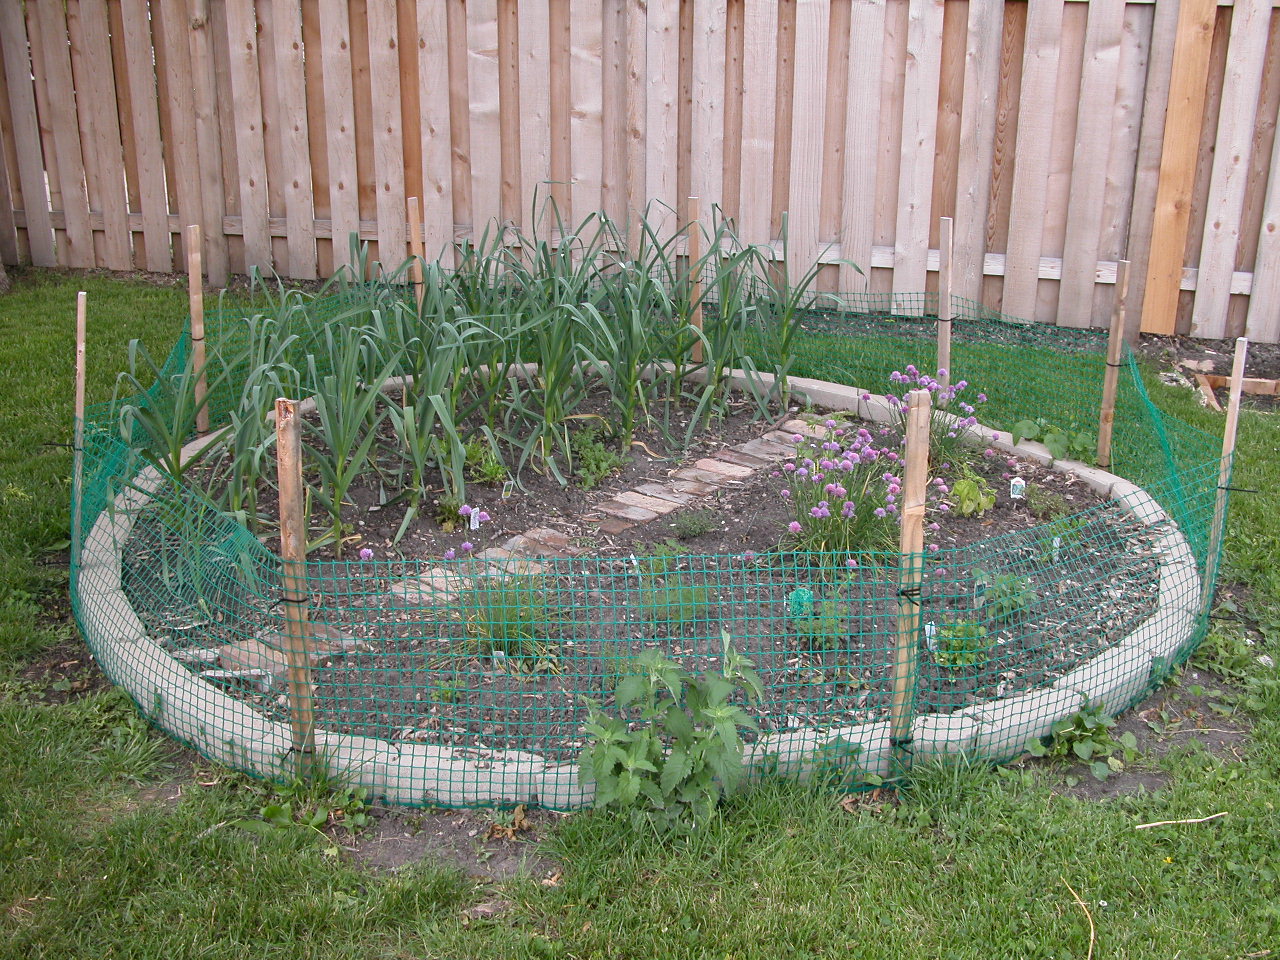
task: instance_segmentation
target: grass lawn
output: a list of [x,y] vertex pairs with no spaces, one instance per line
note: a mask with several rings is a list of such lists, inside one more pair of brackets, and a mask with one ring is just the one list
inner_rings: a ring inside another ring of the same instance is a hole
[[[1181,678],[1173,700],[1203,712],[1153,711],[1140,757],[1113,790],[1085,792],[1066,783],[1063,766],[1029,762],[1000,770],[957,767],[922,771],[898,799],[841,803],[839,796],[776,783],[728,803],[708,832],[688,842],[663,844],[610,818],[583,814],[555,822],[539,852],[559,864],[553,879],[479,880],[430,859],[390,872],[369,870],[304,827],[252,832],[234,824],[281,798],[237,775],[191,760],[141,723],[126,698],[92,681],[65,617],[66,572],[58,546],[66,539],[75,290],[90,291],[90,400],[107,399],[130,337],[142,337],[161,354],[177,334],[187,305],[181,287],[21,269],[12,293],[0,302],[0,957],[184,958],[701,957],[1085,958],[1091,948],[1097,958],[1280,958],[1280,674],[1255,659],[1263,653],[1280,660],[1280,500],[1273,487],[1280,456],[1280,415],[1244,414],[1235,485],[1263,491],[1233,501],[1225,574],[1229,601],[1208,642]],[[1157,399],[1179,416],[1216,433],[1222,417],[1199,409],[1189,394],[1152,384]],[[1134,830],[1137,824],[1221,813],[1213,822]],[[437,823],[427,814],[406,826]]]

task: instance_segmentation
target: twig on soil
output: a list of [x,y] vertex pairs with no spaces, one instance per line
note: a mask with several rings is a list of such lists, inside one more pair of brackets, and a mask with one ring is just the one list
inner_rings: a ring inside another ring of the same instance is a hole
[[1092,960],[1096,934],[1096,930],[1093,918],[1089,909],[1077,893],[1065,879],[1060,875],[1060,879],[1071,893],[1076,902],[1085,914],[1089,925],[1090,935],[1087,958],[1087,960]]
[[1139,830],[1161,826],[1183,824],[1192,824],[1208,822],[1227,815],[1229,811],[1224,811],[1205,817],[1197,818],[1160,821],[1136,825],[1135,829]]

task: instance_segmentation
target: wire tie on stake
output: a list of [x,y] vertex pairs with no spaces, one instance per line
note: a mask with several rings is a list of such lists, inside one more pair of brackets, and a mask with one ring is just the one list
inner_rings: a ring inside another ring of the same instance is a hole
[[298,604],[305,604],[309,602],[308,598],[296,598],[282,595],[281,600],[282,602]]
[[899,589],[898,596],[907,599],[919,600],[921,594],[921,587],[917,584]]
[[889,742],[892,749],[897,750],[901,750],[911,752],[911,745],[914,740],[913,736],[909,735],[904,737],[890,737]]
[[1251,493],[1255,494],[1261,492],[1256,489],[1238,487],[1230,485],[1220,485],[1216,489],[1227,491],[1241,493]]

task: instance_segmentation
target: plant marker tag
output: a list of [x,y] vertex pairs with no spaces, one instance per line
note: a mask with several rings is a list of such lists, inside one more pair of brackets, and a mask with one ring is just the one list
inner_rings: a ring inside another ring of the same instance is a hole
[[503,500],[509,499],[514,491],[515,484],[514,480],[506,480],[503,485],[501,496]]
[[933,620],[925,623],[924,631],[926,647],[930,652],[936,652],[937,648],[937,624]]
[[975,582],[974,589],[973,605],[975,610],[981,608],[985,603],[986,598],[987,586],[984,581],[980,580]]
[[1052,543],[1052,555],[1054,563],[1060,562],[1061,550],[1061,536],[1054,536]]
[[1010,480],[1010,498],[1014,500],[1019,500],[1024,499],[1026,488],[1026,481],[1020,477],[1015,477]]
[[469,524],[469,530],[474,531],[480,529],[480,509],[477,504],[472,510],[468,518]]

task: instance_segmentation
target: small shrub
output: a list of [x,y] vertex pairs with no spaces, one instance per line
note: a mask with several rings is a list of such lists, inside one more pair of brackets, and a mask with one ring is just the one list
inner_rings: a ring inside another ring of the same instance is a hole
[[1055,491],[1050,490],[1039,484],[1030,481],[1027,485],[1025,493],[1029,511],[1039,519],[1060,518],[1068,515],[1070,511],[1067,502],[1063,496]]
[[981,664],[986,661],[990,647],[986,627],[975,621],[963,620],[944,624],[940,627],[937,634],[937,648],[935,652],[935,659],[940,666],[955,669],[965,666]]
[[489,443],[473,439],[465,444],[464,469],[468,480],[482,484],[493,485],[506,481],[509,477],[508,471]]
[[616,715],[607,714],[597,702],[588,699],[589,718],[585,728],[588,738],[579,760],[581,779],[595,783],[595,807],[628,810],[634,828],[649,824],[660,833],[691,834],[707,824],[722,796],[736,790],[743,776],[741,731],[758,729],[755,723],[733,699],[759,700],[763,687],[751,664],[734,649],[728,631],[722,631],[723,659],[721,670],[695,676],[655,650],[644,651],[635,661],[639,671],[620,680],[615,694]]
[[811,649],[833,650],[846,646],[847,630],[838,605],[834,600],[825,600],[817,604],[816,610],[811,610],[809,615],[794,618],[794,628],[798,637],[806,641]]
[[643,616],[657,627],[669,630],[677,630],[697,621],[710,619],[710,593],[706,587],[689,583],[684,577],[677,575],[660,582],[648,582],[642,587],[640,601]]
[[978,474],[968,464],[962,464],[960,468],[961,475],[951,486],[950,498],[957,512],[963,516],[981,516],[995,505],[996,499],[995,492],[985,478]]
[[676,569],[680,558],[688,555],[688,551],[673,539],[669,539],[652,544],[648,553],[636,559],[637,570],[641,575],[662,577]]
[[984,596],[984,608],[989,617],[997,622],[1006,623],[1010,622],[1027,611],[1035,600],[1035,593],[1028,578],[1010,574],[988,574],[979,570],[974,572],[979,582],[985,587]]
[[1039,440],[1055,459],[1073,459],[1088,463],[1095,462],[1097,438],[1095,434],[1081,428],[1074,422],[1065,428],[1051,423],[1044,418],[1019,420],[1011,430],[1013,444],[1017,444],[1024,440]]
[[584,490],[591,490],[598,486],[609,476],[624,467],[628,461],[626,457],[608,448],[601,440],[602,430],[597,426],[593,425],[582,429],[572,435],[569,442],[570,453],[573,459],[573,474],[579,486]]
[[706,509],[682,511],[676,514],[671,525],[677,538],[684,540],[695,539],[720,528],[720,517],[715,511]]

